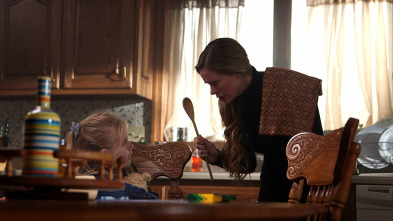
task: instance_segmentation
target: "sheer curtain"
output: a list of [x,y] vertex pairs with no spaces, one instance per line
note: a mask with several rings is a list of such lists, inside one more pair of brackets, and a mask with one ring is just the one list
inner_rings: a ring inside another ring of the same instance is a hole
[[308,0],[306,10],[301,10],[301,5],[306,3],[305,1],[292,0],[296,3],[293,8],[292,35],[292,69],[321,78],[323,82],[323,89],[324,95],[320,98],[319,106],[325,129],[341,128],[349,117],[359,118],[361,125],[368,126],[383,118],[393,116],[393,8],[392,1],[362,0]]
[[218,99],[210,95],[210,90],[209,86],[205,84],[199,76],[194,67],[198,60],[199,55],[207,44],[212,40],[221,37],[230,37],[235,39],[239,39],[239,28],[241,23],[244,1],[240,0],[185,0],[181,1],[173,1],[171,8],[167,13],[169,19],[165,42],[167,43],[164,49],[164,53],[169,56],[164,59],[164,70],[167,70],[168,80],[168,102],[164,103],[163,109],[167,110],[163,120],[166,122],[164,130],[166,140],[169,140],[169,132],[171,127],[189,127],[189,137],[192,138],[196,136],[190,120],[183,109],[182,104],[182,98],[187,97],[193,100],[196,124],[201,135],[212,140],[218,140],[222,139],[222,134],[221,118],[218,111]]

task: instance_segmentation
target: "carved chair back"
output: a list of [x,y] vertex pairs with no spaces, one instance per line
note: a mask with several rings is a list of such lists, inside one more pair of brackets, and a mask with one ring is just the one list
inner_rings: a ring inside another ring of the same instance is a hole
[[168,193],[168,199],[182,199],[182,192],[179,186],[179,181],[183,174],[183,170],[186,164],[191,157],[191,149],[186,143],[182,142],[174,142],[172,143],[167,143],[158,145],[154,145],[150,146],[137,143],[133,143],[134,147],[132,155],[132,164],[137,168],[138,173],[142,173],[146,172],[150,174],[153,180],[154,179],[159,176],[165,176],[170,178],[170,187]]
[[[344,127],[334,130],[330,134],[323,136],[318,135],[308,132],[300,133],[291,138],[287,145],[286,153],[288,162],[287,178],[293,181],[288,201],[290,203],[302,203],[302,192],[308,190],[306,203],[322,204],[326,206],[326,211],[316,217],[310,217],[310,219],[319,220],[341,220],[343,209],[347,200],[351,183],[352,177],[360,151],[360,144],[354,142],[359,120],[350,118]],[[306,179],[307,185],[304,182]]]

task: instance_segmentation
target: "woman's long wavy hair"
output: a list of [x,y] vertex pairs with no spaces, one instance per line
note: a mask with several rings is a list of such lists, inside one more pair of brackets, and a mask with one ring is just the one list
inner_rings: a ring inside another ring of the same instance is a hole
[[[235,178],[235,182],[238,182],[244,179],[250,172],[255,170],[253,162],[255,161],[255,154],[247,152],[246,134],[243,130],[243,124],[242,115],[244,108],[244,103],[242,99],[238,97],[234,101],[227,105],[219,101],[220,114],[222,118],[222,123],[225,128],[224,135],[226,142],[221,151],[223,168],[230,172],[230,176]],[[220,74],[233,75],[237,74],[246,75],[252,75],[252,68],[245,50],[236,40],[229,38],[220,38],[210,42],[200,56],[198,63],[195,67],[198,73],[204,68],[208,68],[213,70]]]
[[[124,138],[128,136],[128,128],[127,123],[116,116],[109,113],[103,112],[105,113],[96,113],[89,116],[80,122],[79,126],[80,128],[79,133],[75,139],[73,131],[69,131],[66,137],[67,144],[65,149],[71,150],[90,151],[99,152],[103,149],[109,149],[116,148],[112,151],[115,153],[119,148],[124,139]],[[99,170],[99,163],[96,161],[88,161],[88,166],[79,169],[79,173],[87,175],[90,174],[97,174]]]

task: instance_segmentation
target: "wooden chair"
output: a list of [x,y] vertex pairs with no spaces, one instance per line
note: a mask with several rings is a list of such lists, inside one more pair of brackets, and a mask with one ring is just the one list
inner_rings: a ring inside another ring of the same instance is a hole
[[165,176],[170,178],[170,188],[168,192],[168,199],[181,199],[183,198],[181,189],[179,187],[179,181],[183,174],[183,170],[187,162],[190,160],[192,151],[190,147],[186,143],[182,142],[172,142],[163,144],[150,146],[144,145],[137,143],[133,143],[134,147],[132,155],[132,164],[137,168],[138,173],[142,173],[146,172],[150,174],[153,180],[154,179],[159,176]]
[[309,188],[306,203],[318,204],[322,204],[326,206],[326,211],[322,214],[309,218],[315,220],[341,220],[342,212],[347,200],[353,174],[357,159],[360,153],[360,145],[354,141],[359,121],[351,117],[344,127],[339,129],[334,130],[329,134],[325,136],[320,136],[312,133],[306,132],[295,135],[287,144],[286,153],[288,161],[287,177],[294,182],[291,188],[288,203],[301,203],[302,192],[305,188],[304,181],[305,179]]

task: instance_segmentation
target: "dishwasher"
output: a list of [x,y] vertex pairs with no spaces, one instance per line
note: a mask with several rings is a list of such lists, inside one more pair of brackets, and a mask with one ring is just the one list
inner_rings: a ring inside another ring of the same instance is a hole
[[372,220],[385,221],[393,221],[393,185],[356,185],[356,213],[357,221],[368,221]]
[[361,143],[361,152],[359,156],[356,173],[358,173],[356,185],[356,217],[357,221],[367,221],[371,220],[386,221],[393,221],[393,135],[393,117],[388,117],[390,118],[381,119],[373,125],[360,130],[355,137],[355,142]]

